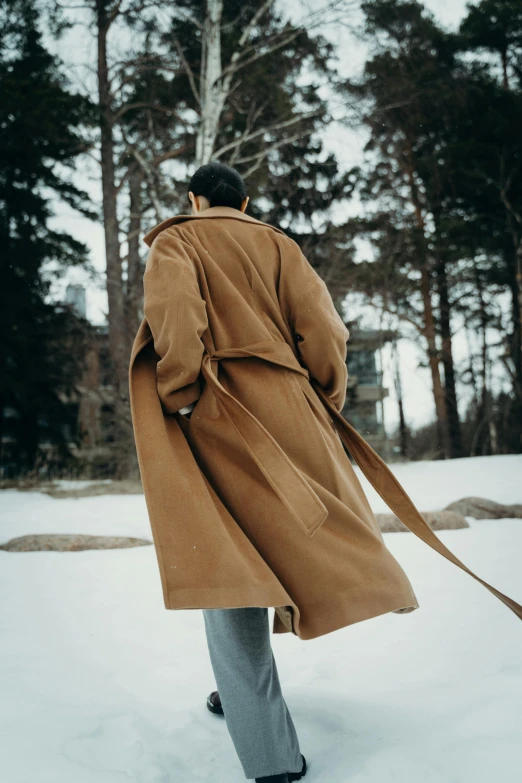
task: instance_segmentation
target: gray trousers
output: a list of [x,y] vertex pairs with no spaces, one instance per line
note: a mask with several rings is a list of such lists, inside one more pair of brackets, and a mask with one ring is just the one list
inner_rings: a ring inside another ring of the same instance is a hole
[[205,628],[211,663],[224,712],[225,721],[246,777],[250,779],[289,772],[300,772],[302,768],[301,753],[295,728],[282,693],[275,661],[271,645],[268,612],[266,606],[223,609],[203,609]]

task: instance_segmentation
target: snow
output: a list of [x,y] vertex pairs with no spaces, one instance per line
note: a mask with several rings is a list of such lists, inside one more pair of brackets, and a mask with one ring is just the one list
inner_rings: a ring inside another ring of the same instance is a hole
[[[195,781],[239,783],[245,779],[223,718],[208,712],[205,696],[216,687],[208,656],[201,610],[165,611],[154,550],[152,546],[122,550],[18,553],[0,552],[0,669],[1,673],[0,752],[5,783],[191,783]],[[512,783],[522,762],[522,663],[521,658],[522,626],[514,614],[480,584],[409,533],[389,533],[384,538],[413,583],[421,608],[407,615],[387,614],[306,642],[287,634],[270,636],[283,689],[309,768],[305,781],[337,783]],[[39,492],[0,492],[0,539],[36,532],[73,532],[151,537],[143,497],[134,495],[55,500]],[[392,466],[397,476],[421,510],[435,510],[460,497],[472,494],[507,503],[522,503],[521,456],[502,456]],[[473,521],[469,529],[437,532],[438,537],[478,575],[521,603],[522,599],[522,519]],[[384,510],[370,494],[374,510]]]
[[[476,496],[506,504],[513,504],[522,502],[522,454],[518,455],[504,455],[434,461],[423,461],[390,465],[391,469],[420,511],[438,511],[455,501],[468,496]],[[361,474],[357,467],[358,475],[374,512],[383,512],[388,511],[385,503]]]

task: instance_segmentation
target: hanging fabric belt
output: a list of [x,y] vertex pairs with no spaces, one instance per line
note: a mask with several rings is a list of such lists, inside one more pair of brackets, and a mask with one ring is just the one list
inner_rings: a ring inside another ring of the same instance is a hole
[[285,342],[270,340],[238,348],[230,348],[204,353],[202,367],[204,377],[216,396],[220,409],[231,423],[247,451],[261,471],[285,508],[304,528],[308,535],[312,535],[325,520],[329,512],[318,496],[270,434],[252,414],[232,395],[222,385],[214,372],[213,363],[222,359],[243,358],[258,358],[300,373],[306,377],[330,413],[337,431],[346,448],[370,483],[403,524],[412,532],[440,554],[466,572],[478,581],[522,619],[522,606],[483,580],[467,567],[441,542],[423,518],[401,485],[382,459],[347,420],[342,416],[315,379],[310,378],[308,370],[299,363],[290,346]]
[[478,581],[522,619],[522,606],[483,580],[467,567],[441,542],[421,515],[397,479],[382,459],[347,420],[341,415],[328,399],[321,387],[312,379],[312,385],[332,413],[338,431],[343,442],[363,473],[378,493],[403,524],[437,552],[466,572]]

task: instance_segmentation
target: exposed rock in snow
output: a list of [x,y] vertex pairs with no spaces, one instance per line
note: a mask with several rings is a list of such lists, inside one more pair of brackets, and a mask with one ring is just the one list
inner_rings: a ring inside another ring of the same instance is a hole
[[449,504],[446,508],[447,511],[453,511],[464,516],[469,516],[478,519],[522,518],[522,504],[507,505],[483,498],[479,497],[467,497]]
[[[438,511],[436,512],[421,512],[421,514],[432,530],[455,529],[467,528],[469,525],[464,516],[453,511]],[[401,532],[405,531],[409,532],[408,528],[393,514],[377,513],[376,519],[382,532]]]
[[53,551],[69,552],[74,551],[111,549],[118,549],[131,547],[151,545],[153,542],[145,539],[126,537],[80,535],[76,534],[39,534],[35,535],[26,535],[12,539],[0,546],[1,550],[12,552]]

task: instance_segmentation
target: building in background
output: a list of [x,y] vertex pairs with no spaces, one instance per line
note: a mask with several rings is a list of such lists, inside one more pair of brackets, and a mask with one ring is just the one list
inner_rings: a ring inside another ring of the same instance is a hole
[[341,413],[376,451],[385,459],[391,458],[392,445],[385,429],[383,400],[388,396],[388,389],[383,386],[382,370],[378,355],[379,349],[394,338],[394,332],[390,330],[361,330],[349,324],[350,332],[347,349],[348,387],[346,401]]
[[84,285],[78,284],[68,284],[66,290],[65,304],[70,306],[79,318],[86,318],[86,290]]
[[[107,325],[92,325],[85,357],[85,365],[83,374],[70,401],[70,405],[75,415],[75,424],[71,429],[70,448],[84,465],[87,471],[92,471],[94,477],[109,477],[111,460],[110,444],[113,439],[113,387],[111,381]],[[81,317],[86,317],[86,294],[85,287],[81,285],[67,285],[65,302]]]

